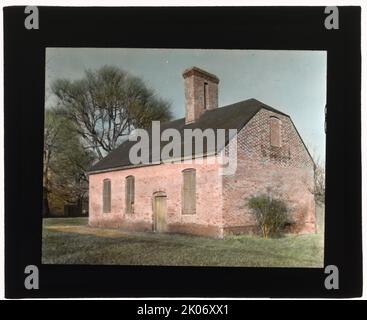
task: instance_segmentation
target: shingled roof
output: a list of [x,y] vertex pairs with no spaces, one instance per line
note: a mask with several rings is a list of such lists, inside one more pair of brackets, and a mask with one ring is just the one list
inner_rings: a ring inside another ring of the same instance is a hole
[[[161,132],[166,129],[171,128],[178,130],[183,138],[184,129],[194,129],[198,128],[203,130],[208,129],[237,129],[237,131],[241,130],[256,113],[262,109],[266,109],[288,117],[288,115],[281,112],[255,99],[251,99],[211,110],[206,111],[195,123],[185,124],[185,118],[181,118],[173,121],[167,122],[161,124]],[[95,164],[90,168],[89,173],[121,169],[134,166],[129,160],[129,153],[130,149],[136,142],[127,140],[101,160]],[[204,148],[206,155],[216,150],[207,150],[204,139]],[[185,157],[184,150],[184,142],[181,141],[182,156]],[[161,149],[169,142],[161,142]],[[228,142],[229,138],[227,134],[225,142],[225,146]]]

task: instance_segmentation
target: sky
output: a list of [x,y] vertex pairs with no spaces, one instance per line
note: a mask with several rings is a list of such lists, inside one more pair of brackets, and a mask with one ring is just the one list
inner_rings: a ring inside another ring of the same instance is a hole
[[224,106],[244,100],[254,98],[291,116],[294,123],[313,156],[325,160],[324,109],[326,102],[326,66],[327,58],[326,51],[263,50],[173,49],[82,48],[46,48],[45,80],[46,96],[46,108],[50,107],[56,102],[49,89],[52,82],[59,78],[74,80],[82,78],[86,69],[96,69],[105,65],[110,65],[118,67],[141,79],[161,97],[171,102],[174,119],[184,117],[185,112],[184,83],[182,76],[182,72],[189,67],[196,66],[216,75],[220,79],[219,88],[219,107]]

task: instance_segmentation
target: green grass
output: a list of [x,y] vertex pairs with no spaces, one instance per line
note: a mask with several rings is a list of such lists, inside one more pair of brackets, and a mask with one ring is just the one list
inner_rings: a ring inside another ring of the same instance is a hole
[[277,239],[265,239],[254,236],[233,236],[222,239],[216,239],[184,235],[168,234],[140,233],[125,232],[120,230],[100,229],[87,227],[87,218],[69,218],[59,219],[45,219],[43,231],[43,263],[50,264],[102,264],[135,265],[200,266],[231,266],[254,267],[323,267],[323,238],[321,234],[301,235],[290,235]]

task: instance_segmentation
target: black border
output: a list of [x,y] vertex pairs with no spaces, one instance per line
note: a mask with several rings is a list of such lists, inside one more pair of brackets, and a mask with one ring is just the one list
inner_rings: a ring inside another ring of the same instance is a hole
[[[34,297],[164,297],[168,296],[191,297],[348,297],[361,296],[362,288],[361,184],[361,161],[360,138],[361,94],[360,7],[339,7],[340,30],[326,30],[324,26],[324,7],[217,7],[153,8],[39,7],[40,30],[28,30],[24,29],[24,7],[6,7],[4,11],[4,59],[5,181],[5,285],[7,298]],[[41,265],[42,154],[44,105],[45,47],[101,47],[263,49],[327,50],[327,170],[325,265],[338,265],[340,274],[340,290],[326,290],[324,286],[324,269],[281,268],[149,267],[113,266]],[[30,263],[40,267],[40,289],[27,291],[24,287],[24,267]]]

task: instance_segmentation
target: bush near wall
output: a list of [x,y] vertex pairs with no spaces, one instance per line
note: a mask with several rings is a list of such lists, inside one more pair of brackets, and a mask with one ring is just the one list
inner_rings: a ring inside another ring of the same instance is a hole
[[292,223],[290,217],[290,210],[285,200],[281,198],[274,196],[270,194],[260,194],[262,195],[254,196],[248,200],[248,205],[252,212],[255,216],[257,223],[258,228],[260,229],[261,233],[264,238],[280,236],[282,234],[283,234],[287,226]]

